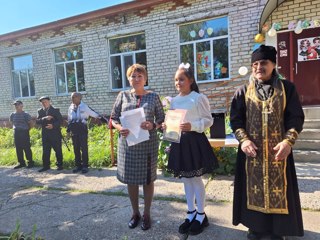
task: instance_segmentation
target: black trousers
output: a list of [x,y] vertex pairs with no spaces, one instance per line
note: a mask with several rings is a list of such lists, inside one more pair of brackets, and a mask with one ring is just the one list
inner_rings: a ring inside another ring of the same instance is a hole
[[62,141],[62,137],[60,132],[55,132],[51,131],[53,132],[42,132],[42,137],[43,153],[42,157],[43,163],[43,167],[45,168],[49,168],[50,166],[50,161],[51,149],[53,148],[55,152],[56,158],[56,166],[60,167],[61,166],[62,168],[63,163],[62,144],[61,139]]
[[16,148],[16,152],[18,160],[18,161],[21,165],[25,165],[24,154],[25,153],[27,161],[28,159],[29,164],[33,162],[32,155],[30,140],[29,130],[15,129],[14,132],[14,141]]
[[88,130],[86,125],[81,123],[77,123],[77,124],[72,126],[71,130],[72,134],[72,139],[75,157],[75,163],[76,167],[81,168],[88,168]]

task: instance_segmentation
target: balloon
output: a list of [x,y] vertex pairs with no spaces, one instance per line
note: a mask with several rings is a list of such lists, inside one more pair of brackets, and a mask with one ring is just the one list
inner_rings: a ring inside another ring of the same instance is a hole
[[297,25],[294,31],[296,34],[300,34],[303,30],[301,26],[301,21],[298,21]]
[[207,34],[210,36],[213,32],[213,28],[209,27],[207,30]]
[[274,37],[276,34],[277,33],[275,29],[273,27],[268,31],[268,35],[271,37]]
[[245,76],[248,72],[248,68],[244,66],[240,67],[238,71],[241,76]]
[[196,36],[196,32],[193,30],[189,33],[192,38],[194,38]]
[[257,34],[254,39],[256,41],[254,42],[260,43],[264,41],[264,37],[263,34]]

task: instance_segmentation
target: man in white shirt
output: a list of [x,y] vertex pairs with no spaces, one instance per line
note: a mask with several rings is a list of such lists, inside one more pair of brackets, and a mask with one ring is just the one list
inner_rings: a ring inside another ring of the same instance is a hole
[[90,116],[95,118],[99,118],[101,119],[100,115],[91,109],[84,103],[82,101],[82,94],[74,91],[71,95],[72,102],[68,110],[68,131],[71,135],[74,149],[75,158],[75,162],[76,168],[72,170],[74,174],[81,171],[83,173],[88,173],[88,135],[87,120]]

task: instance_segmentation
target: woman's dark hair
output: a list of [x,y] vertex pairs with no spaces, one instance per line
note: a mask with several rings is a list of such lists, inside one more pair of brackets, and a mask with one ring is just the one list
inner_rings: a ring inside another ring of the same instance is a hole
[[194,77],[194,72],[192,68],[189,63],[184,64],[183,62],[181,65],[180,63],[178,70],[182,70],[187,77],[188,79],[192,80],[192,83],[190,87],[191,89],[191,91],[195,91],[195,92],[199,93],[199,89]]

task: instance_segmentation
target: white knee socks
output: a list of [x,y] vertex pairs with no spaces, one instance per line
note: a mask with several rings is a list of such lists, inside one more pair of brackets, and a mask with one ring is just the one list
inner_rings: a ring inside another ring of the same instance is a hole
[[[205,188],[201,177],[195,177],[191,178],[182,178],[184,185],[188,209],[189,213],[195,209],[195,200],[196,198],[197,208],[197,212],[202,213],[204,212],[205,202]],[[201,224],[205,216],[204,214],[202,215],[197,214],[196,219],[197,220],[198,220]],[[191,221],[193,218],[195,214],[195,212],[191,214],[188,214],[187,218]]]

